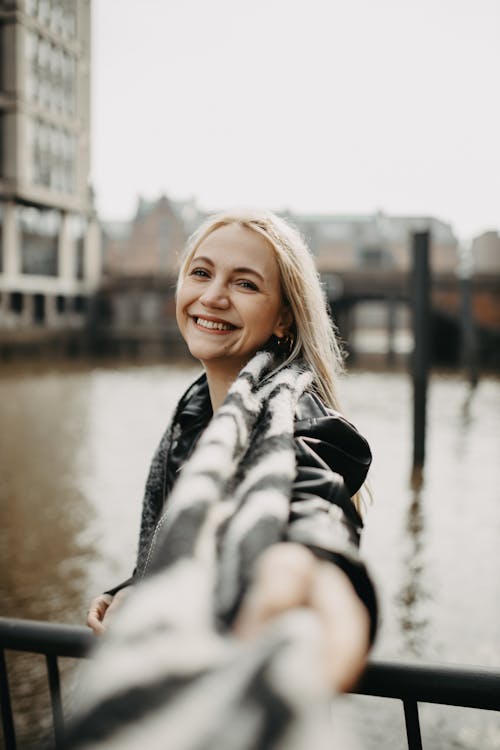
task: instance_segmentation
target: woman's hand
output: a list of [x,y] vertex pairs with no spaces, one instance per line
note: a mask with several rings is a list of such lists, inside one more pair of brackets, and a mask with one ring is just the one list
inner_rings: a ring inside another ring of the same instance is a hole
[[245,597],[234,627],[235,633],[242,637],[251,637],[271,619],[291,609],[302,607],[313,608],[323,626],[326,677],[330,685],[339,691],[346,691],[352,688],[363,671],[369,647],[369,616],[347,576],[341,569],[329,562],[317,559],[306,547],[293,543],[275,544],[261,556],[257,566],[254,583]]
[[102,633],[105,631],[105,627],[103,623],[105,615],[113,600],[113,596],[110,594],[101,594],[93,600],[87,613],[87,618],[86,625],[97,635]]
[[110,594],[102,594],[97,597],[91,602],[89,610],[87,614],[87,626],[93,630],[94,634],[99,635],[105,632],[110,620],[115,613],[121,602],[126,596],[130,587],[128,586],[117,592],[114,596]]

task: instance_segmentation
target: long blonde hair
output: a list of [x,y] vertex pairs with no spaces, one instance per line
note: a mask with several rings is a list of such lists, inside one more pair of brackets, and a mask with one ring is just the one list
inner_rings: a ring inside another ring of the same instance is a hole
[[265,238],[272,247],[277,261],[285,300],[290,307],[294,321],[294,341],[292,349],[281,367],[295,361],[301,361],[312,371],[314,388],[325,403],[335,410],[340,411],[336,385],[337,376],[343,371],[343,352],[338,340],[335,326],[329,314],[327,302],[311,252],[299,231],[288,222],[271,212],[254,211],[220,213],[208,218],[188,240],[180,269],[178,283],[182,282],[194,253],[207,236],[220,227],[234,223],[258,233]]

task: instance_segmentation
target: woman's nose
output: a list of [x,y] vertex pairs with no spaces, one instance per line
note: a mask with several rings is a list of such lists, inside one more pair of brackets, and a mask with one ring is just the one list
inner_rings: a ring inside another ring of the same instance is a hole
[[227,291],[224,285],[214,280],[212,283],[207,284],[200,298],[201,304],[207,307],[213,307],[222,309],[226,309],[230,303]]

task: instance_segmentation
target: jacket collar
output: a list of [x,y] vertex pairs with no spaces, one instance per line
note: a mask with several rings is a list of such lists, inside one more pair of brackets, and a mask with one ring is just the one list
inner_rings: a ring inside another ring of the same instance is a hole
[[176,417],[176,421],[181,428],[194,426],[210,420],[213,413],[210,398],[208,384],[206,375],[204,372],[187,390],[180,400]]

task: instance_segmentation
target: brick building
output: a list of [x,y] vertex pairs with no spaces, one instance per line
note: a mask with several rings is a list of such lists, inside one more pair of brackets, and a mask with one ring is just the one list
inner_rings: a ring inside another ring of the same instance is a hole
[[157,200],[148,202],[140,197],[134,218],[129,222],[103,222],[104,258],[104,270],[107,275],[114,276],[150,277],[159,276],[175,276],[179,258],[188,236],[202,217],[192,202],[176,203],[163,196]]

